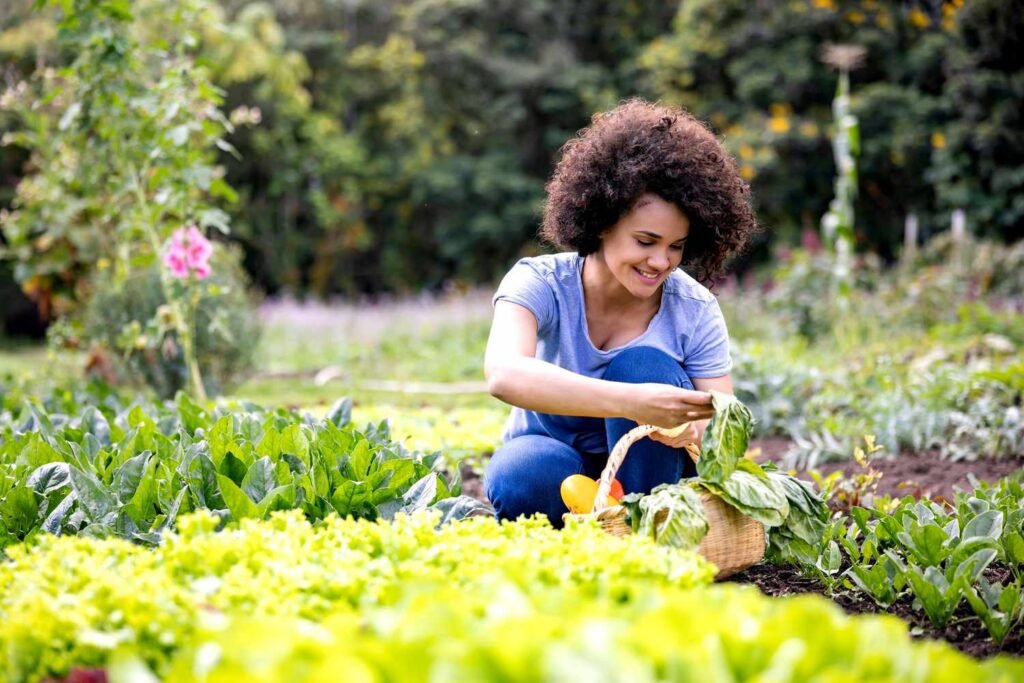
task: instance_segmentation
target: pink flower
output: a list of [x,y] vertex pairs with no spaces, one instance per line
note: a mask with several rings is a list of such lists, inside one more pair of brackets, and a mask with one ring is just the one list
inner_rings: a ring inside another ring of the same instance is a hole
[[173,243],[164,255],[164,263],[175,278],[183,279],[188,277],[189,271],[187,256],[183,249]]
[[213,252],[212,244],[195,225],[180,228],[174,232],[168,243],[164,258],[164,263],[170,270],[173,276],[177,278],[187,278],[191,273],[199,279],[203,279],[209,276],[211,272],[209,260]]

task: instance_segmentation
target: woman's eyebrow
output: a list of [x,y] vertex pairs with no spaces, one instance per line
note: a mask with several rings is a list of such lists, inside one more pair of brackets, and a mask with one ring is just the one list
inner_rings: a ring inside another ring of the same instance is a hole
[[[637,233],[645,235],[655,239],[661,239],[662,236],[659,234],[651,231],[643,230],[638,230]],[[687,236],[676,241],[679,242],[686,242]]]

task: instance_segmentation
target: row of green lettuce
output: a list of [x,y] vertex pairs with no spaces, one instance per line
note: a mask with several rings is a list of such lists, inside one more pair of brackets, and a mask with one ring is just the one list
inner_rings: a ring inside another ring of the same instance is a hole
[[997,645],[1024,623],[1024,471],[991,484],[980,482],[970,491],[956,491],[952,501],[940,502],[908,496],[898,500],[883,498],[868,506],[853,505],[847,512],[835,515],[821,533],[820,541],[814,548],[795,543],[788,544],[789,556],[774,558],[794,563],[821,580],[832,596],[845,592],[864,594],[884,610],[900,600],[925,614],[935,627],[944,627],[955,617],[960,621],[978,619]]
[[656,545],[641,537],[616,538],[589,524],[572,523],[560,532],[539,518],[504,524],[484,516],[438,527],[438,512],[422,512],[374,522],[332,516],[315,526],[296,511],[274,513],[269,520],[248,519],[216,532],[220,520],[206,512],[188,515],[153,549],[115,539],[50,536],[9,549],[10,557],[0,568],[0,674],[13,683],[71,676],[75,672],[103,672],[112,683],[158,681],[319,681],[340,677],[354,681],[764,681],[768,680],[1011,681],[1024,677],[1024,662],[1001,656],[979,663],[939,642],[912,642],[904,623],[887,616],[848,617],[822,597],[771,599],[746,586],[709,586],[714,568],[693,553]]
[[116,393],[77,395],[50,394],[47,404],[26,396],[0,414],[0,548],[44,533],[118,537],[154,545],[183,512],[210,509],[224,521],[267,517],[275,510],[297,508],[314,522],[332,514],[371,519],[427,507],[442,508],[446,520],[490,512],[486,506],[462,495],[457,467],[452,475],[441,453],[412,452],[391,438],[386,420],[359,430],[351,422],[351,400],[339,400],[322,419],[284,409],[268,410],[246,402],[202,407],[180,392],[173,403],[122,402]]

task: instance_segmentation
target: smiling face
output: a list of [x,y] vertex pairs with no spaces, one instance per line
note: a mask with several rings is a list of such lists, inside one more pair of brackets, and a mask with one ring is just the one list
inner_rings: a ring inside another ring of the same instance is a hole
[[638,200],[634,207],[602,235],[601,246],[596,255],[601,259],[609,272],[622,287],[636,298],[647,299],[657,293],[672,271],[680,265],[686,240],[689,234],[690,222],[686,215],[675,205],[653,194],[644,194]]

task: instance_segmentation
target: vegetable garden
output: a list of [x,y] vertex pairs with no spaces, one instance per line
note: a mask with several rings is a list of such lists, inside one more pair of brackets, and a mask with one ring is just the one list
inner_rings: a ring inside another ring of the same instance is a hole
[[[1013,18],[1000,3],[791,2],[783,5],[695,1],[678,5],[622,3],[568,17],[562,3],[386,3],[352,0],[340,20],[317,3],[168,0],[123,0],[39,0],[0,13],[0,53],[16,55],[0,98],[5,167],[18,182],[0,200],[0,279],[13,278],[46,329],[46,343],[0,340],[0,680],[15,683],[289,681],[1024,681],[1024,242],[1010,239],[1019,232],[1019,154],[1011,103],[1019,99],[1010,29],[977,41],[987,22]],[[562,530],[540,517],[498,522],[481,485],[508,411],[481,382],[494,269],[538,246],[527,242],[553,143],[636,81],[653,97],[684,102],[725,136],[765,215],[785,234],[714,289],[729,327],[735,396],[714,392],[715,414],[695,456],[698,475],[637,495],[577,475],[562,484],[569,515]],[[755,529],[759,560],[736,574],[708,560],[717,521],[712,505]],[[358,295],[447,287],[445,293],[318,304],[251,296],[251,276],[272,290]],[[864,45],[824,51],[840,79],[803,54],[831,39],[863,40],[875,62],[856,80]],[[778,102],[776,49],[806,102]],[[983,120],[959,104],[974,81],[987,83]],[[818,189],[830,143],[839,169],[832,189]],[[943,127],[920,145],[901,128]],[[908,228],[899,254],[890,227],[906,216]],[[854,220],[855,204],[872,218],[866,233]],[[905,111],[907,119],[878,122],[876,112]],[[890,185],[910,188],[896,201],[882,201]],[[808,212],[824,213],[820,233],[808,227]],[[919,240],[916,210],[931,229]]]
[[[724,397],[703,445],[700,485],[764,524],[769,544],[765,561],[712,586],[714,568],[694,552],[703,532],[693,519],[673,512],[671,525],[654,523],[656,509],[686,507],[690,486],[624,498],[635,533],[620,539],[585,521],[557,531],[538,519],[496,524],[478,483],[497,439],[505,409],[484,394],[404,394],[371,389],[356,365],[347,376],[309,385],[303,406],[265,408],[296,375],[267,375],[214,402],[198,403],[182,393],[168,403],[110,387],[56,378],[61,369],[30,368],[15,350],[6,356],[16,370],[3,383],[2,446],[2,669],[9,680],[302,680],[314,680],[343,668],[361,680],[416,680],[426,671],[440,680],[561,680],[583,672],[599,680],[809,680],[814,679],[1015,680],[1023,674],[1024,481],[1020,471],[1020,326],[1014,298],[987,294],[905,317],[888,288],[913,288],[919,278],[959,285],[954,263],[879,274],[875,289],[857,290],[849,308],[871,308],[886,327],[888,359],[868,361],[876,325],[857,327],[824,318],[818,338],[809,339],[770,306],[735,325],[740,401]],[[379,337],[353,341],[352,352],[375,374],[390,366],[393,381],[472,381],[476,376],[451,349],[482,349],[481,323],[417,332],[396,317]],[[290,322],[269,333],[278,369],[299,371],[311,340]],[[926,463],[931,476],[960,464],[971,476],[922,487],[886,474],[904,460]],[[753,287],[722,293],[723,309],[734,314],[772,292]],[[418,336],[423,370],[397,360],[405,345],[386,341]],[[798,401],[833,402],[850,388],[829,421]],[[885,421],[855,403],[866,382]],[[890,375],[903,365],[927,368],[915,380],[899,383]],[[318,393],[332,388],[356,398],[325,402]],[[773,273],[778,289],[791,271]]]

